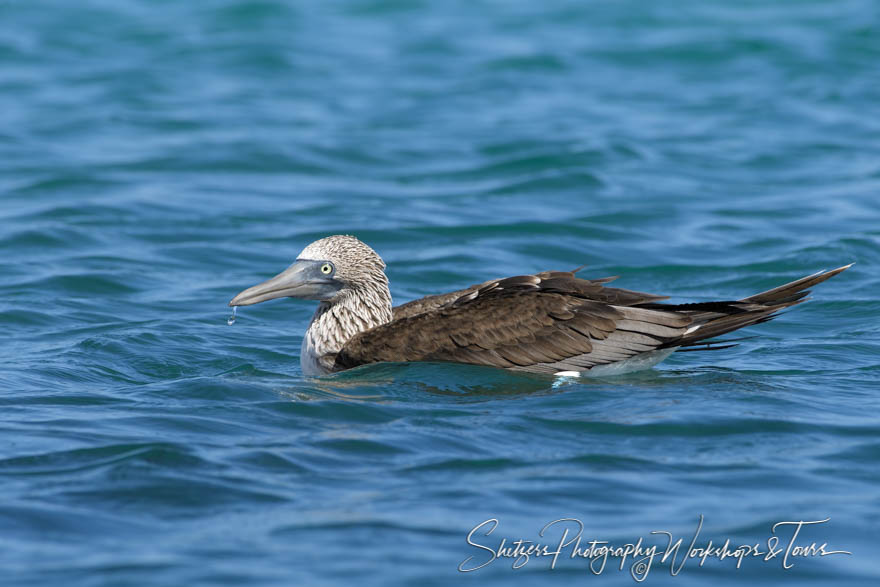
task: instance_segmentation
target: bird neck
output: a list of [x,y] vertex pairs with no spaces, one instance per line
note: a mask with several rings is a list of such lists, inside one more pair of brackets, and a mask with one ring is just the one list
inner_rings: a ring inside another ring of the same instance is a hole
[[392,303],[387,281],[345,291],[339,298],[330,302],[322,302],[313,316],[303,340],[301,362],[303,373],[308,376],[321,375],[332,371],[336,355],[351,338],[360,333],[388,322],[392,319]]

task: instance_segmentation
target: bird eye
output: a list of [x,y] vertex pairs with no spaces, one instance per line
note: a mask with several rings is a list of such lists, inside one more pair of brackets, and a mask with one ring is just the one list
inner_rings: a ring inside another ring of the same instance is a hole
[[333,269],[332,265],[329,263],[324,263],[321,267],[320,269],[323,274],[328,275],[332,273]]

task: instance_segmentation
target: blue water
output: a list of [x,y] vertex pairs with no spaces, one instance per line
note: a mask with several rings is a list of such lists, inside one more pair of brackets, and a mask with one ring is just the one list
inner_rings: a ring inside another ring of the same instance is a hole
[[[673,585],[876,585],[880,512],[880,300],[880,9],[872,0],[748,2],[585,2],[348,0],[331,2],[94,0],[72,3],[0,2],[0,428],[0,576],[7,585],[438,585],[635,584],[613,561],[597,578],[583,560],[534,558],[517,570],[507,558],[465,575],[457,570],[465,560],[484,561],[488,551],[466,544],[469,530],[493,517],[500,525],[482,544],[538,539],[541,526],[563,517],[580,519],[586,539],[663,544],[651,531],[666,530],[689,542],[703,514],[701,541],[765,544],[776,521],[831,520],[803,530],[800,544],[821,543],[853,554],[802,558],[786,571],[779,559],[694,562],[671,579],[669,564],[653,566],[647,582]],[[555,385],[544,377],[453,365],[382,365],[317,381],[301,376],[298,353],[313,304],[289,299],[241,309],[232,327],[226,302],[237,292],[280,271],[312,240],[333,233],[355,234],[385,257],[396,303],[501,276],[587,265],[587,276],[621,275],[620,286],[669,295],[676,301],[740,298],[816,271],[856,261],[855,267],[816,288],[812,300],[749,332],[758,336],[730,350],[675,355],[651,372]]]

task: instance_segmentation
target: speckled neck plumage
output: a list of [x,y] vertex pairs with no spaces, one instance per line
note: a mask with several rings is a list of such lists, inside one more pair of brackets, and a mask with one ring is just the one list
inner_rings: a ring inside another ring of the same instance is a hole
[[381,270],[373,274],[371,280],[362,282],[356,287],[345,291],[336,299],[330,302],[322,302],[314,314],[303,340],[301,356],[301,366],[304,374],[311,376],[326,374],[333,370],[335,356],[347,341],[359,333],[391,321],[392,317],[392,301],[387,278]]

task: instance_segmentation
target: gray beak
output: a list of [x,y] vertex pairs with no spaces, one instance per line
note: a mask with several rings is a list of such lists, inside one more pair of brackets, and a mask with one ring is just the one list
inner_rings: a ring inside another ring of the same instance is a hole
[[285,271],[266,281],[242,291],[229,302],[229,306],[242,306],[255,304],[282,297],[291,297],[314,300],[327,300],[333,297],[342,287],[342,283],[334,278],[332,274],[327,276],[321,272],[321,266],[327,262],[310,260],[298,259],[289,267]]

